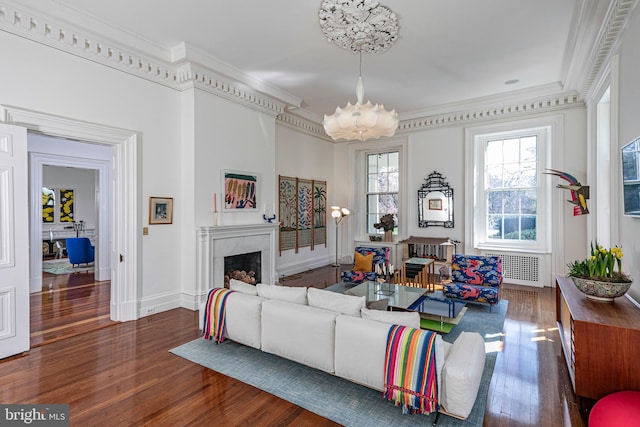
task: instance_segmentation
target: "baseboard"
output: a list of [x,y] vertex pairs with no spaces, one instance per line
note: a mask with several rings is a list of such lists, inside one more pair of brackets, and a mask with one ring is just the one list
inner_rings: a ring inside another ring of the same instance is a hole
[[332,263],[332,260],[327,257],[319,257],[321,258],[309,259],[301,262],[291,263],[284,265],[278,265],[276,268],[277,276],[278,278],[291,275],[296,274],[329,265]]
[[182,307],[181,302],[181,292],[171,292],[151,297],[145,298],[139,301],[137,313],[139,318],[151,315],[157,313],[173,309]]

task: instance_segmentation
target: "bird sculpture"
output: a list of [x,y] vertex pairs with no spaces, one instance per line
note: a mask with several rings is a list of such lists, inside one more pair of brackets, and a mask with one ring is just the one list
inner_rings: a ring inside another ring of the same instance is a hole
[[561,185],[559,184],[555,187],[570,190],[571,194],[571,200],[567,200],[574,205],[573,210],[573,216],[581,215],[589,213],[585,199],[589,199],[589,186],[584,186],[574,177],[568,173],[552,169],[546,169],[551,172],[545,172],[545,174],[555,175],[569,182],[569,185]]

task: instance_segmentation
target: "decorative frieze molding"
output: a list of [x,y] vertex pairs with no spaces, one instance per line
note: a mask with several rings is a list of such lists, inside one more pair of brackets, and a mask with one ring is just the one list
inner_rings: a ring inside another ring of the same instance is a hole
[[222,77],[206,67],[198,67],[188,62],[177,64],[159,59],[153,59],[141,53],[108,40],[102,40],[99,36],[85,32],[70,25],[57,23],[51,19],[25,9],[20,9],[5,3],[0,3],[0,30],[2,30],[71,54],[160,84],[178,90],[183,90],[194,85],[216,95],[232,100],[275,116],[283,112],[286,104],[252,89],[245,85]]
[[213,94],[247,106],[262,112],[276,116],[285,110],[286,104],[268,96],[255,91],[241,84],[236,84],[232,81],[214,72],[203,67],[199,67],[191,63],[187,63],[181,67],[178,73],[181,90],[193,86]]
[[606,64],[616,50],[628,21],[632,15],[632,11],[638,6],[639,0],[616,0],[612,4],[608,12],[608,17],[599,34],[592,53],[589,63],[586,68],[587,72],[580,90],[581,99],[587,99],[589,95],[594,88],[594,84],[600,76]]
[[323,139],[334,142],[325,132],[322,124],[287,112],[283,112],[277,116],[277,119],[280,124],[306,134]]
[[409,132],[437,127],[455,125],[464,125],[481,121],[494,120],[554,111],[562,109],[573,108],[584,106],[584,103],[576,92],[572,92],[543,97],[527,100],[523,100],[506,104],[459,111],[442,114],[438,114],[407,120],[400,120],[398,128],[398,132]]
[[4,4],[0,4],[0,29],[5,31],[77,56],[165,85],[176,88],[177,84],[176,73],[171,64],[158,60],[151,59],[140,53],[111,42],[100,40],[96,35],[91,35],[71,26],[62,25],[42,16]]

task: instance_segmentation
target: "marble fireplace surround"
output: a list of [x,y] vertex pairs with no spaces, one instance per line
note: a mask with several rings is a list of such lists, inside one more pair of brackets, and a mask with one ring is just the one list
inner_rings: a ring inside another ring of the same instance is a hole
[[197,238],[198,244],[196,257],[197,261],[197,292],[201,303],[205,299],[209,290],[214,287],[222,287],[224,282],[224,257],[254,252],[261,252],[261,279],[263,283],[273,284],[276,280],[275,261],[277,247],[276,242],[276,232],[279,224],[264,224],[249,224],[241,225],[201,227],[197,229]]

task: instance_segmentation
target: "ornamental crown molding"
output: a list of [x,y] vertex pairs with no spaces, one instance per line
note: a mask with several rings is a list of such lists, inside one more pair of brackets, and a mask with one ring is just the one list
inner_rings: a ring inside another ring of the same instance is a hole
[[[138,51],[80,29],[70,24],[62,23],[22,7],[15,6],[3,1],[0,5],[0,29],[7,32],[123,72],[181,91],[196,86],[208,92],[272,115],[280,114],[289,103],[300,106],[301,100],[282,91],[278,92],[265,85],[263,90],[276,92],[276,96],[271,96],[253,88],[235,78],[240,72],[236,70],[234,77],[229,77],[205,66],[189,63],[189,57],[183,57],[174,63],[158,58],[153,58]],[[280,96],[287,99],[278,100]]]
[[640,0],[613,0],[607,14],[607,16],[594,43],[586,65],[583,69],[587,70],[583,77],[580,86],[580,94],[583,99],[588,99],[595,88],[597,82],[610,61],[613,54],[617,51],[624,32],[635,10],[640,2]]

